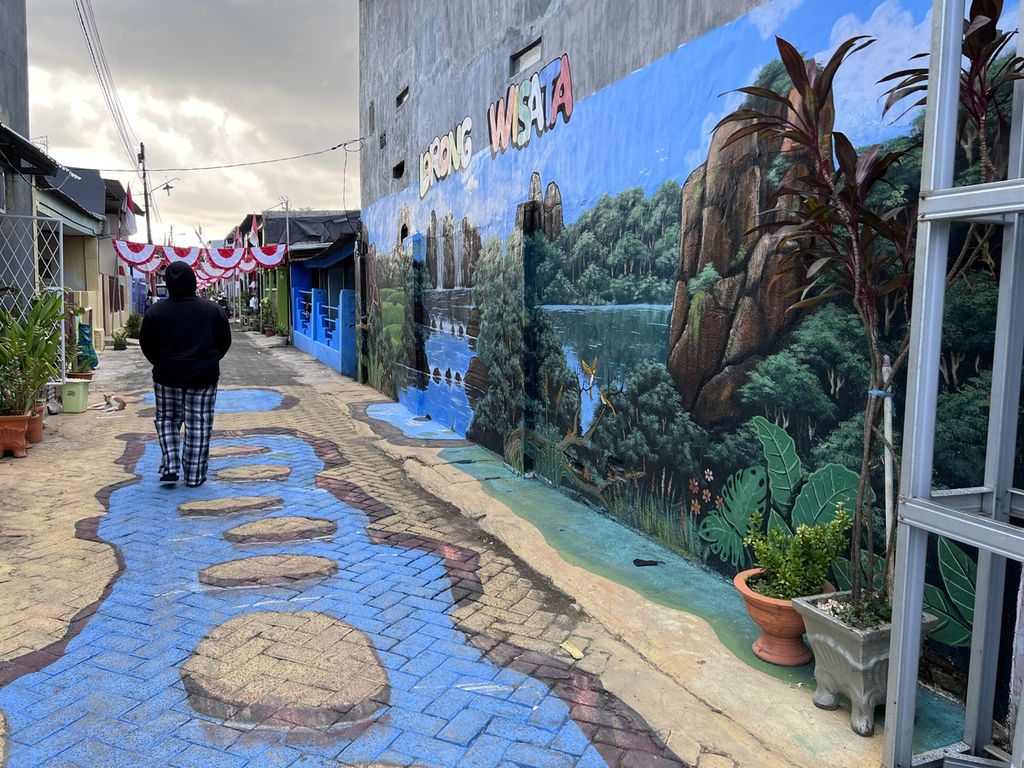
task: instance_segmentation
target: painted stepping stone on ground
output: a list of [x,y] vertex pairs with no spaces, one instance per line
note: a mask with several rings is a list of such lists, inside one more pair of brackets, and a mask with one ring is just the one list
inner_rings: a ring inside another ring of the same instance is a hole
[[338,569],[337,564],[334,560],[318,556],[282,554],[256,556],[220,563],[200,570],[198,578],[201,583],[221,587],[252,585],[277,586],[285,586],[297,581],[317,577],[325,577],[333,575]]
[[336,618],[317,612],[266,612],[241,615],[216,627],[199,644],[192,656],[182,664],[181,674],[191,707],[202,714],[235,722],[281,727],[296,726],[323,728],[339,723],[366,719],[391,699],[387,674],[367,635]]
[[256,482],[287,479],[291,472],[291,468],[287,466],[270,464],[265,465],[257,464],[246,464],[217,471],[215,477],[219,480],[233,482]]
[[277,507],[283,505],[283,501],[280,497],[272,496],[233,496],[182,503],[177,507],[179,514],[187,516],[218,516],[244,512],[252,512]]
[[264,446],[250,445],[226,445],[224,446],[212,447],[209,452],[210,458],[231,458],[270,453],[270,449]]
[[224,536],[227,540],[238,543],[257,542],[281,542],[329,536],[337,531],[337,524],[329,520],[297,516],[283,516],[263,519],[240,525],[225,532]]

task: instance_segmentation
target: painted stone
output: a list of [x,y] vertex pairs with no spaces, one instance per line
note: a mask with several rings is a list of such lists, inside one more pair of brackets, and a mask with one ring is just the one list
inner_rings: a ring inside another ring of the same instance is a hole
[[319,577],[331,576],[337,571],[337,564],[332,560],[320,556],[283,554],[281,555],[262,555],[225,562],[202,569],[199,573],[199,582],[214,586],[227,587],[251,585],[287,585],[297,581]]
[[283,503],[281,497],[271,496],[235,496],[181,503],[178,507],[179,514],[190,516],[216,516],[263,510],[279,506]]
[[289,541],[327,536],[337,531],[337,526],[333,521],[299,516],[285,516],[264,519],[240,525],[225,532],[224,536],[227,540],[238,543],[257,542]]
[[390,691],[387,675],[367,635],[340,620],[317,612],[276,613],[268,612],[238,616],[213,629],[199,644],[194,653],[181,667],[181,676],[192,707],[202,714],[230,721],[260,725],[326,728],[341,722],[364,720],[389,701]]
[[209,454],[210,458],[234,458],[261,454],[270,452],[267,448],[262,446],[248,445],[226,445],[211,448]]
[[277,465],[248,464],[236,467],[232,467],[218,471],[216,475],[216,479],[230,482],[258,482],[284,479],[290,474],[291,470],[288,466]]

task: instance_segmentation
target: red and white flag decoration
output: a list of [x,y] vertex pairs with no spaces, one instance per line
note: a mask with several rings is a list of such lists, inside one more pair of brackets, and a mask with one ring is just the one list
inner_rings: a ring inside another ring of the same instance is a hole
[[282,264],[288,248],[283,244],[249,248],[244,247],[212,248],[163,246],[113,239],[112,243],[117,256],[128,265],[145,273],[150,273],[174,261],[183,261],[194,268],[199,282],[231,279],[242,273],[251,273],[261,267],[272,268]]
[[213,248],[209,249],[209,256],[210,260],[214,265],[223,269],[231,269],[237,267],[245,254],[245,248],[241,247],[230,247],[226,248]]
[[152,244],[138,243],[114,239],[113,243],[115,251],[120,258],[132,266],[137,266],[148,262],[158,255],[157,246]]
[[261,247],[253,247],[249,250],[259,265],[267,268],[275,267],[282,263],[286,252],[286,244],[278,244]]
[[178,247],[166,245],[161,247],[163,254],[169,263],[178,261],[182,261],[193,267],[197,264],[202,250],[198,247]]
[[126,196],[119,211],[118,234],[123,234],[129,236],[136,234],[138,230],[134,210],[134,204],[132,198],[129,184],[126,191]]

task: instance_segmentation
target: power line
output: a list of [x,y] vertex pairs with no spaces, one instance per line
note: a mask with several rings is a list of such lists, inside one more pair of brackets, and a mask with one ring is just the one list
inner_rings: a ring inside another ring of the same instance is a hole
[[[185,167],[173,167],[149,169],[150,173],[181,172],[186,172],[216,170],[256,166],[283,162],[320,155],[362,142],[361,137],[345,141],[321,150],[283,157],[263,160],[205,166]],[[102,172],[116,173],[136,172],[136,168],[122,169],[96,169]],[[349,150],[345,151],[360,151],[358,150]]]

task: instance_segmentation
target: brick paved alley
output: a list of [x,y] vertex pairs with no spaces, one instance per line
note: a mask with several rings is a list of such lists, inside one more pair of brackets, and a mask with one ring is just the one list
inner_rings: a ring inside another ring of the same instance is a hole
[[842,714],[815,711],[808,692],[739,663],[701,619],[651,603],[625,587],[568,562],[532,527],[440,454],[460,441],[417,440],[365,414],[382,397],[273,340],[237,332],[224,368],[209,482],[199,489],[163,488],[156,482],[159,451],[154,438],[147,369],[137,347],[104,354],[90,393],[95,403],[104,391],[126,396],[126,411],[49,416],[45,439],[24,459],[0,458],[0,764],[8,768],[92,766],[611,766],[638,768],[877,764],[881,740],[853,737]]

